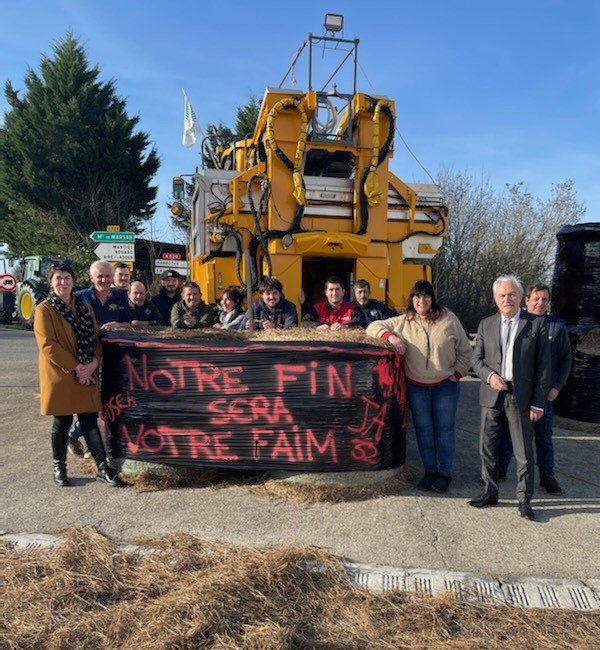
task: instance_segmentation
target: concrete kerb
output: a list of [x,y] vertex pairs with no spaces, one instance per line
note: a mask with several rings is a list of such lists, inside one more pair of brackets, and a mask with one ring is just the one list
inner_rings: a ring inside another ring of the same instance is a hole
[[[353,584],[359,588],[381,593],[395,590],[413,594],[434,596],[451,595],[455,600],[477,605],[501,605],[527,608],[560,609],[592,612],[600,609],[600,580],[579,581],[525,577],[513,577],[505,579],[481,576],[471,573],[440,571],[372,565],[345,561],[344,567]],[[64,542],[64,537],[47,534],[7,534],[0,530],[0,539],[19,552],[48,551]],[[118,548],[127,553],[145,554],[155,552],[154,549],[127,544],[117,544]],[[318,572],[318,565],[313,568]]]

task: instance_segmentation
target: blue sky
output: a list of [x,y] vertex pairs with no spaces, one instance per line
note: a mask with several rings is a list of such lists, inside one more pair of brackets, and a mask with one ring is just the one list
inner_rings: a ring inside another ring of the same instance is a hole
[[[157,177],[159,207],[154,237],[171,240],[167,204],[173,175],[192,172],[199,161],[197,148],[187,150],[181,145],[183,108],[182,87],[187,91],[202,127],[213,122],[233,123],[236,107],[245,103],[251,93],[261,97],[267,85],[277,85],[307,33],[321,34],[325,12],[345,14],[345,38],[359,38],[359,89],[395,99],[399,131],[431,175],[448,168],[488,177],[497,188],[523,180],[536,197],[547,198],[552,183],[574,178],[577,196],[587,207],[586,221],[600,220],[600,3],[595,0],[434,0],[418,2],[380,0],[376,3],[307,1],[303,3],[267,0],[253,3],[231,0],[218,3],[175,3],[163,1],[23,0],[17,3],[0,2],[0,79],[21,88],[27,67],[37,69],[42,54],[51,54],[51,43],[70,30],[85,44],[90,62],[101,66],[103,79],[115,79],[119,95],[126,98],[129,112],[140,116],[140,127],[148,132],[163,161]],[[427,180],[424,173],[397,137],[392,170],[406,181]],[[332,71],[338,60],[330,53],[317,63]],[[298,87],[302,89],[304,65],[297,66]],[[0,114],[8,108],[2,94]]]

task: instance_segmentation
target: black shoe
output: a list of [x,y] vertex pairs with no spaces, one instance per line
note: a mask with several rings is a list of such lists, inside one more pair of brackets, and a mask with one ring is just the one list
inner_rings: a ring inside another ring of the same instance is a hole
[[113,470],[104,462],[99,465],[98,468],[96,479],[101,482],[104,482],[113,487],[123,487],[125,484]]
[[432,490],[438,493],[444,493],[447,491],[452,480],[451,476],[444,475],[442,474],[438,474],[436,479],[431,486]]
[[535,518],[534,511],[533,511],[529,502],[520,502],[518,508],[519,513],[521,517],[525,518],[528,520],[533,521]]
[[67,448],[70,453],[79,457],[84,457],[84,452],[83,448],[79,439],[69,436],[67,438]]
[[562,491],[554,476],[551,477],[545,477],[540,480],[540,485],[545,488],[548,493],[552,495],[562,495]]
[[59,461],[54,461],[54,482],[61,487],[65,487],[70,485],[66,470],[66,463]]
[[428,490],[426,491],[432,490],[432,485],[436,480],[439,474],[430,472],[426,472],[422,478],[417,485],[417,488],[423,490]]
[[477,497],[468,501],[468,504],[472,506],[477,508],[481,508],[498,504],[498,492],[487,492],[483,492],[483,493]]

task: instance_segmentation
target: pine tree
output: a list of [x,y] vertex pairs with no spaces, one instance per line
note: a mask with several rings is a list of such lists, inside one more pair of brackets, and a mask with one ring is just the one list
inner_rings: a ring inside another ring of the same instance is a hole
[[25,77],[25,92],[19,93],[8,80],[5,85],[5,95],[10,107],[0,131],[0,203],[4,204],[4,215],[0,220],[0,240],[7,241],[16,251],[31,245],[38,253],[45,247],[59,254],[66,254],[86,240],[90,232],[114,224],[135,232],[154,213],[157,188],[150,184],[160,164],[156,149],[151,149],[148,134],[135,130],[140,118],[127,116],[125,101],[117,96],[114,81],[101,82],[99,66],[89,67],[84,47],[69,33],[53,46],[53,58],[42,57],[39,74],[31,69]]
[[247,104],[243,106],[238,107],[237,112],[235,126],[235,131],[239,138],[242,139],[253,135],[260,109],[260,105],[257,99],[254,95],[251,95]]

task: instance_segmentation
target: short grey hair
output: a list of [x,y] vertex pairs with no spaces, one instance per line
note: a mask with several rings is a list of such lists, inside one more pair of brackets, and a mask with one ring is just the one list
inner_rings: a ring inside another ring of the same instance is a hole
[[505,282],[509,282],[513,284],[518,290],[521,296],[525,294],[524,288],[520,280],[514,275],[502,275],[495,280],[493,284],[493,295],[495,296],[498,288],[501,283]]
[[93,277],[95,275],[96,271],[102,268],[106,269],[107,267],[114,275],[114,268],[109,262],[101,260],[97,260],[90,265],[89,272],[90,277]]

